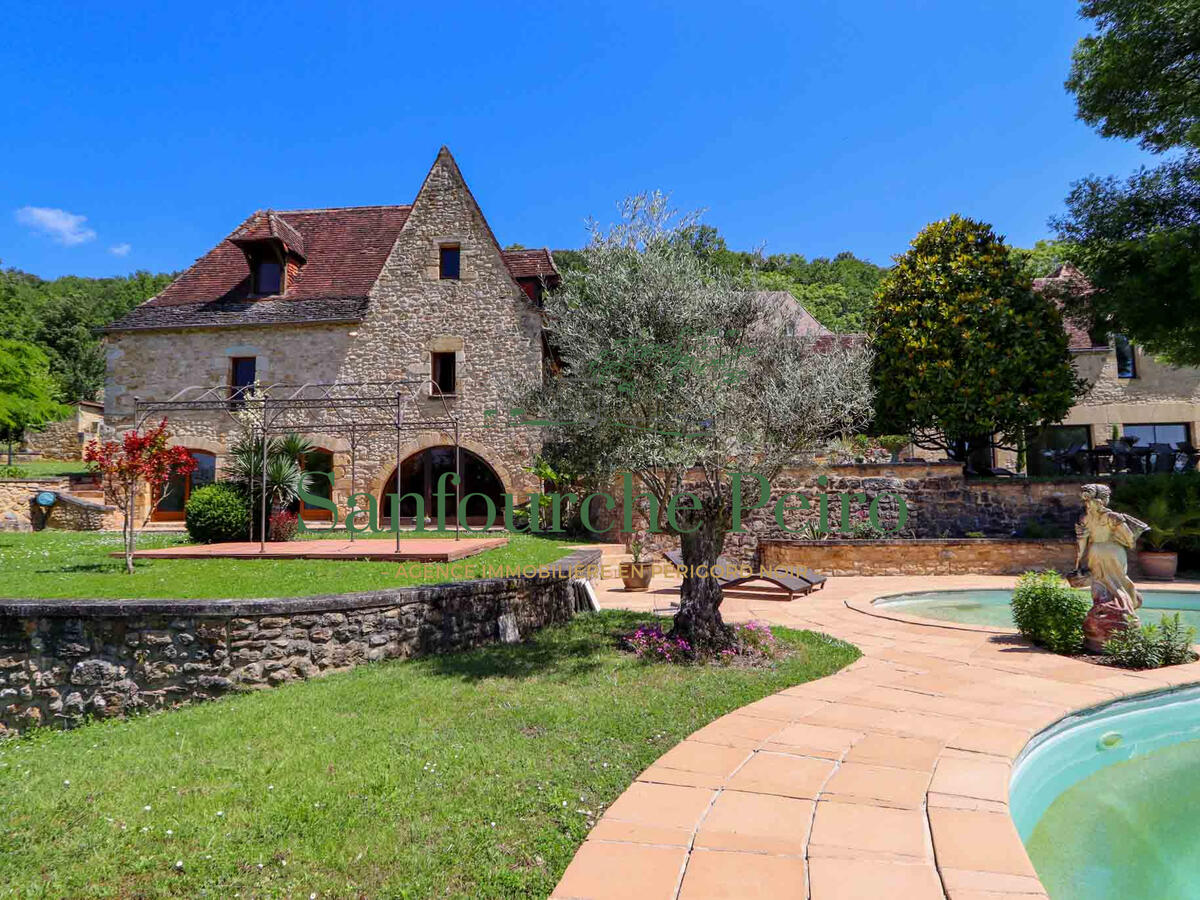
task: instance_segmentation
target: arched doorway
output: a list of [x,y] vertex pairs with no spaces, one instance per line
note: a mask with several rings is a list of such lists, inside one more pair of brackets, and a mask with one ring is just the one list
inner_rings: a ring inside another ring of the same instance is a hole
[[[454,446],[435,446],[415,453],[404,460],[399,469],[402,500],[400,507],[400,520],[402,525],[414,525],[417,508],[415,499],[404,495],[415,494],[424,498],[426,517],[436,523],[436,509],[434,495],[440,478],[444,473],[454,473],[455,451]],[[488,463],[471,451],[460,448],[461,462],[461,496],[465,499],[471,494],[480,494],[490,498],[495,506],[498,522],[502,514],[504,499],[504,487],[502,481]],[[473,526],[485,525],[487,520],[487,506],[482,497],[470,497],[466,503],[466,524]],[[383,487],[379,501],[380,520],[389,519],[392,506],[386,496],[397,493],[396,471],[393,472]],[[453,490],[445,502],[447,524],[456,522],[457,513]]]
[[[322,447],[317,447],[300,458],[299,463],[302,470],[306,472],[321,473],[312,479],[307,492],[328,501],[332,501],[332,483],[323,473],[334,473],[334,456],[332,451]],[[328,509],[310,506],[301,499],[294,504],[295,510],[305,521],[327,521],[331,519],[331,513]]]
[[171,475],[165,494],[152,511],[151,520],[158,522],[184,521],[187,502],[194,491],[215,481],[216,465],[216,458],[213,453],[194,449],[187,449],[197,464],[194,470],[187,475],[175,474]]

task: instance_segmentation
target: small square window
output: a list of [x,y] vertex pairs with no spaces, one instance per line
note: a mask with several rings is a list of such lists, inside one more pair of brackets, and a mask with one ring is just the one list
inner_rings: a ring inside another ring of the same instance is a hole
[[454,352],[433,352],[431,356],[431,377],[434,394],[451,395],[456,394],[456,356]]
[[439,277],[443,280],[458,280],[460,276],[460,247],[456,245],[442,245],[439,249]]

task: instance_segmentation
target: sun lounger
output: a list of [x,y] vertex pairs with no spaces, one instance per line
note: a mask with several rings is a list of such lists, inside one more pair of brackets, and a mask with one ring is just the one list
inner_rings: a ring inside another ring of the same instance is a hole
[[[714,565],[714,576],[722,588],[732,588],[748,582],[762,580],[774,584],[788,593],[790,601],[797,595],[805,595],[823,586],[828,578],[807,567],[795,564],[773,570],[743,573],[741,568],[721,556]],[[685,569],[681,551],[673,550],[663,552],[663,557],[681,572]]]

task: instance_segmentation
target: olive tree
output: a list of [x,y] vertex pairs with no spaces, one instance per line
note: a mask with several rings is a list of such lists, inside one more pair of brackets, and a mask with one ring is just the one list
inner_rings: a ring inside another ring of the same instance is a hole
[[861,339],[840,336],[786,337],[766,299],[711,263],[686,240],[696,220],[671,212],[662,193],[625,200],[621,221],[605,231],[590,223],[591,241],[582,254],[586,264],[568,273],[562,286],[546,299],[547,330],[557,370],[528,402],[546,424],[547,437],[568,448],[575,468],[607,483],[627,472],[637,477],[653,500],[658,528],[679,537],[685,567],[681,601],[673,629],[702,652],[726,646],[731,637],[720,616],[721,587],[709,570],[721,554],[726,536],[733,526],[734,493],[767,485],[785,465],[839,433],[863,428],[871,416],[869,349]]

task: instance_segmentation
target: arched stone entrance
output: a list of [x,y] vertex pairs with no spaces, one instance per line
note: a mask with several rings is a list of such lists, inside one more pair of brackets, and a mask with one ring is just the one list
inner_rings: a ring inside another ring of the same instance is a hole
[[[436,523],[435,492],[440,478],[444,473],[454,473],[455,449],[453,445],[439,445],[420,450],[403,460],[399,469],[400,479],[399,493],[403,496],[399,512],[401,525],[415,524],[417,501],[404,495],[415,494],[424,498],[425,516]],[[481,496],[467,499],[469,494],[480,494],[491,498],[496,510],[496,521],[500,523],[504,504],[504,485],[495,471],[482,457],[467,449],[460,447],[461,461],[461,496],[466,500],[466,524],[474,527],[486,524],[487,517],[486,503]],[[394,469],[382,488],[379,498],[379,516],[381,520],[390,520],[391,504],[387,497],[397,492],[397,473]],[[451,493],[445,502],[447,524],[453,524],[458,517],[452,488]]]

